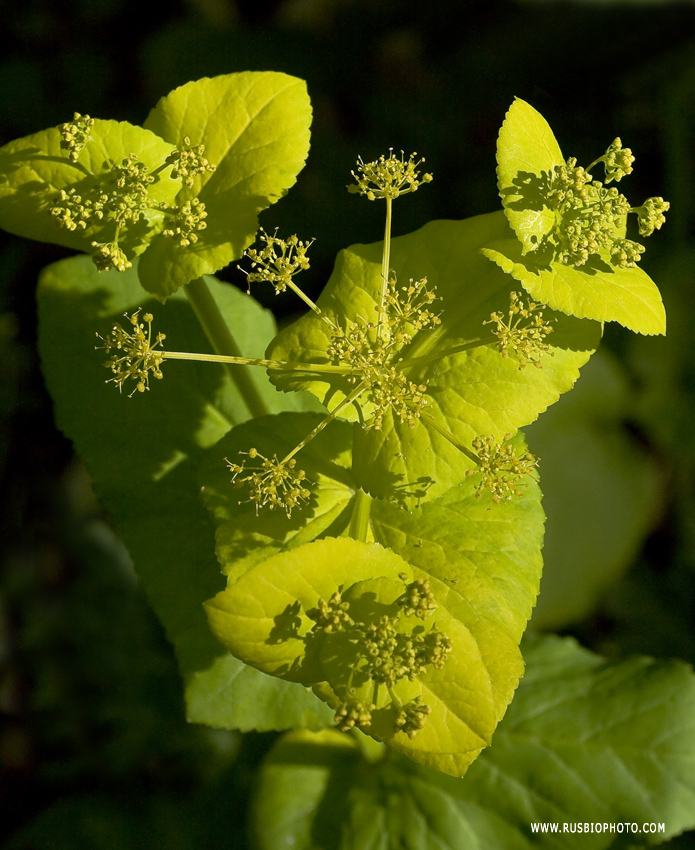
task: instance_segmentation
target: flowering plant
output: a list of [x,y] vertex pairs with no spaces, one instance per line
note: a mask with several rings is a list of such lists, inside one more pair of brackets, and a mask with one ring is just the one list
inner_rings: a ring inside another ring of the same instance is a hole
[[[627,217],[636,214],[641,237],[661,227],[669,204],[656,197],[635,208],[611,184],[631,173],[634,158],[618,138],[586,169],[563,157],[547,122],[524,101],[514,101],[501,128],[497,156],[503,210],[461,221],[433,221],[411,234],[392,238],[394,202],[432,181],[422,159],[391,151],[368,163],[359,158],[349,191],[385,206],[384,240],[343,250],[321,295],[314,303],[295,280],[309,268],[312,240],[258,230],[257,214],[289,190],[307,155],[311,109],[303,82],[281,73],[244,73],[191,82],[161,99],[142,127],[75,114],[73,120],[0,149],[0,224],[10,231],[87,252],[46,268],[39,284],[41,358],[59,422],[87,463],[98,495],[113,516],[179,659],[189,720],[225,728],[290,731],[271,754],[258,786],[254,817],[261,847],[307,846],[320,799],[348,808],[340,833],[353,846],[368,846],[361,806],[376,811],[393,847],[403,826],[389,811],[412,795],[419,811],[449,799],[461,830],[495,846],[523,846],[528,813],[584,819],[589,803],[563,793],[577,773],[595,795],[596,820],[639,816],[630,793],[600,799],[608,773],[621,788],[635,780],[650,788],[649,804],[674,832],[694,825],[686,798],[669,793],[677,784],[695,795],[695,778],[653,739],[666,727],[664,694],[678,723],[695,701],[695,679],[686,668],[643,660],[610,665],[565,640],[537,639],[526,643],[526,678],[520,643],[539,591],[544,520],[537,462],[520,431],[570,390],[600,341],[603,323],[614,320],[643,335],[665,333],[665,315],[658,288],[638,264],[645,247],[627,236]],[[280,332],[253,298],[209,276],[238,259],[250,285],[295,292],[309,311]],[[568,773],[540,799],[535,789],[549,765],[526,757],[518,736],[526,729],[543,757],[563,763]],[[605,736],[606,763],[587,765],[556,730],[567,725],[580,737]],[[632,762],[620,745],[626,735],[656,749],[654,763]],[[441,813],[432,819],[422,847],[443,841],[448,827]],[[324,795],[335,772],[352,789],[339,804]],[[640,705],[658,706],[655,724],[642,726]],[[368,762],[373,767],[366,786],[356,777]],[[481,808],[498,813],[484,825],[476,814]],[[302,799],[312,803],[299,817],[289,818]],[[589,172],[603,165],[603,184]]]

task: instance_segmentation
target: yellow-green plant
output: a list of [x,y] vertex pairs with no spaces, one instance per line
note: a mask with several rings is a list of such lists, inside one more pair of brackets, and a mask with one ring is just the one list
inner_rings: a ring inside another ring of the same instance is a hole
[[[433,180],[416,155],[386,153],[371,163],[358,159],[349,191],[385,206],[384,240],[341,250],[330,280],[314,303],[295,280],[308,266],[312,240],[258,230],[257,214],[290,188],[307,155],[311,111],[304,83],[281,73],[245,73],[192,82],[163,98],[141,127],[74,114],[73,120],[0,149],[0,224],[14,233],[66,245],[88,253],[47,267],[39,284],[40,349],[59,424],[74,441],[127,544],[149,596],[176,650],[185,684],[189,720],[243,730],[296,730],[273,751],[263,773],[254,808],[260,847],[310,846],[320,793],[333,779],[351,789],[342,803],[351,813],[324,846],[372,846],[362,809],[375,817],[390,847],[397,847],[407,794],[434,813],[417,846],[523,846],[521,821],[530,813],[588,819],[587,788],[599,800],[606,783],[655,782],[648,803],[673,833],[691,825],[695,777],[655,743],[658,764],[629,763],[626,780],[617,766],[598,758],[594,766],[558,745],[534,765],[526,744],[558,723],[621,753],[621,738],[599,710],[601,683],[630,682],[608,705],[649,745],[635,706],[679,688],[674,710],[680,719],[695,698],[694,677],[680,667],[612,667],[570,644],[544,640],[528,649],[529,671],[502,727],[495,733],[525,672],[520,643],[539,590],[544,519],[536,460],[520,432],[572,387],[600,340],[604,321],[617,321],[639,333],[664,334],[665,316],[658,288],[638,265],[644,246],[627,237],[627,216],[636,214],[641,237],[661,227],[668,204],[656,197],[635,208],[610,183],[630,174],[634,157],[617,138],[587,170],[564,158],[545,120],[524,101],[514,101],[499,133],[498,178],[504,209],[463,221],[432,221],[413,233],[392,239],[393,203]],[[295,292],[309,311],[280,332],[255,300],[208,275],[240,259],[250,285]],[[560,763],[572,773],[547,792],[548,809],[535,801],[545,771]],[[600,812],[602,819],[634,816],[630,793],[621,791]],[[452,839],[440,811],[449,805],[464,838]],[[314,815],[293,816],[302,799],[312,800]],[[477,813],[497,806],[496,820],[483,826]],[[570,802],[571,775],[584,790]],[[589,172],[603,164],[604,184]],[[410,758],[383,759],[393,750]]]

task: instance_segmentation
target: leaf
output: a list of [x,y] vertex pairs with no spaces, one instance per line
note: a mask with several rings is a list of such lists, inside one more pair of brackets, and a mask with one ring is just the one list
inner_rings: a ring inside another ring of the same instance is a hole
[[[298,464],[313,482],[310,505],[288,519],[283,512],[260,510],[258,517],[246,494],[232,487],[229,474],[222,476],[220,462],[212,462],[203,477],[205,499],[217,522],[217,554],[229,580],[228,589],[218,596],[211,619],[214,630],[238,657],[269,672],[313,684],[324,676],[332,686],[314,686],[317,693],[336,708],[335,681],[341,677],[318,664],[301,661],[306,649],[299,610],[314,606],[319,595],[328,598],[344,580],[342,573],[336,575],[334,550],[312,549],[308,541],[347,534],[356,505],[356,485],[349,471],[350,424],[334,421],[298,455]],[[459,680],[472,682],[483,691],[494,724],[503,715],[524,669],[518,645],[535,600],[540,580],[543,517],[537,485],[529,479],[522,498],[495,504],[488,495],[476,499],[476,476],[410,512],[384,501],[372,500],[366,538],[396,553],[408,563],[387,573],[392,577],[413,567],[436,588],[437,600],[453,618],[455,628],[467,655],[465,669],[457,673]],[[266,456],[288,452],[320,419],[309,414],[284,414],[236,427],[215,447],[213,455],[233,457],[255,445]],[[462,773],[479,749],[449,721],[454,736],[442,733],[435,743],[421,730],[405,750],[395,740],[390,743],[419,761],[452,773]],[[380,564],[366,565],[359,560],[359,545],[347,538],[335,541],[338,554],[344,545],[353,550],[349,583],[379,576]],[[287,585],[296,570],[300,586]],[[316,589],[318,577],[327,585]],[[481,661],[486,674],[479,680]],[[437,624],[445,621],[437,610]],[[321,556],[314,564],[312,552]],[[275,636],[265,643],[274,627]]]
[[145,127],[177,147],[188,137],[193,145],[204,144],[206,157],[217,169],[199,178],[193,188],[181,190],[178,201],[186,200],[196,195],[206,204],[206,226],[194,247],[182,248],[163,236],[155,239],[140,266],[141,283],[149,292],[167,296],[196,277],[216,271],[241,256],[255,237],[258,213],[282,197],[293,184],[306,159],[310,139],[311,108],[304,81],[281,73],[269,72],[246,72],[201,79],[177,88],[159,101],[146,120]]
[[[505,797],[505,817],[518,832],[528,835],[530,821],[585,822],[665,822],[666,831],[656,835],[630,836],[630,840],[654,844],[695,826],[695,683],[692,668],[681,662],[634,657],[612,663],[578,647],[572,639],[544,638],[532,642],[524,649],[529,671],[494,743],[462,784],[462,798],[477,807],[495,808],[494,798]],[[606,847],[615,840],[615,834],[592,835],[596,847]],[[567,847],[586,842],[588,837],[576,835],[567,840]]]
[[308,690],[296,684],[266,675],[240,661],[228,652],[219,653],[207,669],[194,672],[185,682],[186,716],[189,721],[217,728],[260,731],[283,730],[290,728],[318,729],[331,724],[332,712]]
[[326,534],[338,536],[345,532],[349,524],[356,487],[350,471],[352,435],[350,425],[334,421],[304,447],[298,457],[298,465],[306,474],[312,495],[308,506],[295,510],[290,519],[284,511],[256,510],[246,489],[233,487],[225,458],[238,463],[253,446],[265,457],[283,457],[293,449],[323,420],[324,416],[307,413],[288,413],[275,416],[257,418],[232,429],[214,448],[201,472],[201,492],[205,504],[212,512],[217,526],[216,551],[223,571],[231,580],[240,577],[251,567],[284,550],[295,548]]
[[604,263],[592,273],[559,263],[552,263],[549,268],[538,267],[532,258],[528,259],[521,256],[518,241],[505,240],[483,250],[483,254],[519,282],[534,299],[574,316],[605,321],[616,321],[637,333],[648,335],[666,334],[666,316],[660,293],[652,279],[640,268],[613,268]]
[[[341,846],[341,837],[337,830],[343,819],[351,817],[353,809],[359,809],[361,817],[351,819],[360,834],[362,846],[377,849],[386,848],[387,835],[380,803],[379,784],[373,780],[374,772],[364,769],[355,737],[331,730],[307,734],[303,731],[288,732],[275,745],[262,766],[261,784],[253,799],[250,820],[254,838],[260,850],[274,850],[287,847],[316,850]],[[357,850],[361,846],[353,841],[351,846]]]
[[524,672],[519,644],[536,600],[541,576],[544,514],[541,505],[541,493],[536,483],[530,480],[524,487],[524,496],[494,504],[488,494],[476,499],[474,478],[410,512],[384,501],[375,501],[372,506],[371,523],[375,540],[395,550],[412,565],[446,587],[446,605],[451,612],[471,633],[490,676],[497,718],[502,717]]
[[[322,599],[327,600],[339,589],[353,612],[359,611],[363,622],[377,624],[380,617],[403,592],[404,585],[399,576],[418,577],[404,560],[388,549],[347,538],[326,538],[275,556],[254,567],[205,604],[212,632],[238,657],[263,671],[312,686],[335,710],[351,696],[376,705],[368,730],[398,750],[430,764],[442,762],[445,768],[460,774],[489,741],[496,722],[489,677],[471,634],[441,604],[437,610],[437,628],[449,637],[454,646],[442,669],[429,669],[413,680],[399,680],[392,687],[403,705],[420,696],[432,711],[425,725],[412,740],[403,732],[395,732],[392,694],[382,686],[374,697],[373,683],[353,674],[352,657],[343,632],[313,636],[309,632],[314,622],[306,615]],[[416,618],[406,618],[402,628],[422,627]]]
[[[151,391],[129,399],[104,382],[108,374],[102,367],[103,354],[94,351],[95,330],[103,335],[124,311],[143,306],[155,313],[155,330],[165,330],[169,347],[209,352],[209,346],[182,294],[170,299],[165,306],[152,304],[138,282],[137,269],[99,274],[87,257],[78,257],[49,266],[42,274],[39,287],[39,342],[46,382],[55,401],[57,422],[85,461],[98,496],[123,536],[147,595],[175,647],[181,671],[187,683],[188,715],[192,721],[245,729],[287,728],[305,722],[320,726],[323,708],[314,696],[298,686],[265,677],[222,652],[207,627],[201,603],[219,589],[221,581],[214,553],[214,529],[198,497],[198,469],[208,449],[237,422],[249,417],[248,408],[230,379],[218,365],[164,362],[165,380],[154,384]],[[256,336],[255,345],[262,348],[274,330],[272,318],[247,296],[229,286],[209,279],[211,293],[238,339]],[[259,369],[250,374],[269,409],[281,410],[287,399],[275,391]]]
[[208,619],[214,633],[234,654],[266,672],[308,685],[324,680],[319,659],[307,651],[304,636],[313,622],[304,614],[316,605],[320,597],[328,599],[337,589],[378,576],[385,576],[397,582],[399,573],[407,569],[408,565],[394,553],[373,544],[364,544],[350,538],[327,538],[279,554],[248,570],[205,605]]
[[[359,486],[378,498],[415,496],[433,498],[459,482],[472,464],[442,431],[467,448],[478,435],[492,435],[498,440],[531,422],[575,383],[580,368],[600,342],[600,326],[559,315],[546,317],[557,321],[549,339],[553,356],[543,356],[542,368],[520,368],[516,357],[503,357],[485,323],[495,311],[508,312],[513,282],[480,255],[479,247],[510,232],[501,213],[461,221],[433,221],[414,233],[393,240],[391,258],[400,282],[426,277],[441,299],[441,325],[418,333],[411,345],[396,354],[414,365],[402,371],[416,384],[427,384],[425,415],[411,427],[387,411],[382,429],[360,430],[355,436],[354,469]],[[335,323],[358,322],[364,317],[373,317],[381,288],[381,243],[354,247],[339,254],[334,273],[317,302],[326,316]],[[327,362],[331,331],[328,324],[312,312],[282,331],[267,350],[270,358],[316,363]],[[315,378],[276,373],[271,376],[279,387],[308,389],[330,408],[335,408],[355,386],[341,377]],[[359,399],[356,406],[339,414],[348,419],[369,418],[374,406]],[[482,343],[465,351],[450,351],[478,340]]]
[[[695,677],[688,665],[640,657],[611,663],[577,646],[571,639],[543,638],[524,645],[528,671],[492,742],[462,780],[444,776],[400,758],[368,763],[357,741],[337,732],[289,732],[278,741],[263,765],[251,812],[252,828],[260,850],[292,846],[299,850],[360,850],[375,847],[391,850],[407,846],[413,850],[481,850],[547,848],[607,848],[620,839],[634,844],[656,844],[695,825]],[[644,823],[664,824],[665,832],[638,834],[631,832],[634,823],[640,831]],[[532,831],[533,823],[558,823],[559,833]],[[585,823],[601,825],[602,832],[578,832]],[[379,834],[369,827],[378,824]]]
[[552,173],[554,167],[564,164],[564,157],[548,123],[539,113],[523,100],[516,98],[509,109],[499,133],[497,145],[497,177],[506,215],[513,230],[523,247],[522,254],[535,250],[542,235],[548,233],[555,224],[555,216],[548,208],[541,205],[538,198],[529,198],[527,179],[530,175],[539,176],[544,173]]
[[[649,334],[665,334],[665,314],[659,290],[649,276],[639,268],[617,268],[610,263],[610,251],[606,249],[592,255],[582,267],[569,266],[544,254],[541,243],[544,237],[558,226],[560,213],[550,208],[540,186],[564,160],[551,129],[543,117],[527,103],[517,98],[510,108],[500,131],[497,148],[498,184],[506,215],[517,239],[505,239],[485,247],[483,253],[503,270],[520,282],[533,298],[569,315],[601,321],[617,321],[635,332]],[[615,237],[626,237],[625,215],[615,230]]]
[[[110,241],[113,237],[113,225],[99,222],[84,229],[69,230],[58,225],[50,210],[59,190],[72,187],[83,196],[97,190],[113,165],[133,154],[152,171],[171,153],[172,146],[150,131],[128,123],[95,119],[90,138],[75,164],[60,147],[61,137],[58,128],[51,128],[11,142],[0,149],[0,226],[11,233],[92,253],[92,241]],[[129,256],[143,251],[154,234],[162,230],[164,215],[156,209],[145,212],[146,221],[129,227],[120,234],[119,242]],[[149,190],[150,197],[159,204],[173,202],[181,183],[161,174]]]

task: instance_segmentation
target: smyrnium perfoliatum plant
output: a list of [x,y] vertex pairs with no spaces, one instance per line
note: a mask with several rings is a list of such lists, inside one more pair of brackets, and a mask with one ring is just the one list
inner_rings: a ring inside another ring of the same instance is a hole
[[[669,204],[656,196],[635,207],[613,185],[631,174],[635,158],[618,138],[587,169],[564,157],[545,119],[524,101],[514,101],[499,132],[497,176],[503,210],[459,221],[432,221],[407,236],[392,236],[394,209],[433,180],[421,156],[392,150],[354,166],[348,191],[385,209],[383,240],[340,251],[333,273],[315,302],[304,292],[299,275],[309,275],[312,238],[259,229],[258,214],[290,189],[308,154],[311,108],[303,81],[279,73],[242,73],[191,82],[161,99],[142,126],[81,116],[0,149],[0,224],[11,232],[72,247],[86,254],[47,267],[39,284],[41,358],[59,422],[87,463],[97,493],[120,530],[150,599],[174,645],[184,680],[188,720],[225,728],[290,731],[273,752],[259,779],[253,818],[261,847],[280,847],[311,833],[311,814],[295,817],[272,802],[280,792],[291,809],[298,769],[320,751],[324,793],[333,772],[368,764],[374,785],[361,790],[376,807],[384,782],[393,798],[446,796],[461,836],[489,834],[500,847],[530,814],[548,813],[533,791],[549,766],[530,757],[513,736],[518,726],[582,778],[600,805],[606,780],[619,789],[592,818],[581,798],[564,793],[563,775],[546,794],[551,820],[637,818],[633,781],[648,789],[653,819],[666,819],[671,834],[694,825],[695,776],[651,738],[692,710],[695,686],[691,671],[641,660],[626,673],[569,643],[548,638],[528,643],[526,679],[520,644],[540,587],[544,519],[537,458],[527,449],[522,431],[573,386],[601,339],[603,324],[614,320],[643,335],[666,332],[660,291],[640,265],[645,246],[626,232],[632,216],[643,239],[662,227]],[[308,311],[280,332],[251,295],[259,286],[293,292]],[[605,740],[605,756],[588,765],[554,740],[547,724]],[[251,294],[243,293],[210,275],[238,260]],[[640,729],[640,706],[664,698],[671,713]],[[654,754],[649,763],[633,762],[620,749],[627,735]],[[471,805],[498,811],[492,827],[476,823]],[[347,841],[356,822],[344,821],[337,832]],[[488,781],[492,770],[512,783]]]

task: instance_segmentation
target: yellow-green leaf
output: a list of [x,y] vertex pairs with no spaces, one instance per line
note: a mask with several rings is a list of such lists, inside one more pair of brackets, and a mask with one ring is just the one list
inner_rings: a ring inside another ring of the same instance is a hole
[[[391,257],[399,282],[426,277],[442,301],[435,304],[441,312],[441,325],[419,332],[410,344],[396,354],[409,381],[427,386],[424,414],[418,421],[401,421],[387,410],[381,429],[356,430],[353,467],[358,484],[377,498],[394,497],[415,505],[418,498],[434,498],[459,482],[472,463],[455,445],[455,441],[468,448],[477,435],[492,435],[498,440],[533,420],[571,387],[600,339],[600,325],[547,311],[543,314],[554,330],[547,339],[551,353],[542,357],[542,368],[521,367],[518,358],[502,354],[489,330],[491,313],[508,313],[515,282],[482,256],[479,248],[511,233],[502,212],[460,221],[434,221],[411,234],[393,239]],[[335,270],[317,304],[334,324],[372,320],[381,290],[381,243],[356,246],[338,254]],[[331,326],[312,312],[282,331],[268,349],[268,357],[308,363],[326,363],[331,339]],[[343,376],[312,376],[276,372],[271,376],[280,388],[308,389],[332,410],[356,386]],[[368,420],[375,409],[367,393],[339,415],[349,420]]]
[[[565,159],[547,121],[529,104],[517,98],[510,108],[500,131],[497,149],[497,166],[498,184],[506,216],[517,238],[496,240],[485,246],[483,253],[522,285],[533,298],[569,315],[600,321],[616,321],[636,332],[650,334],[665,334],[665,313],[658,288],[647,274],[638,266],[622,268],[611,263],[611,251],[604,247],[589,256],[583,265],[566,264],[543,248],[544,238],[560,226],[561,213],[550,206],[543,189],[553,177],[554,169],[564,164]],[[605,226],[618,238],[626,237],[626,215],[622,214]]]
[[[347,538],[326,538],[275,556],[247,571],[205,605],[212,631],[239,658],[265,672],[315,687],[315,692],[335,709],[351,695],[368,701],[374,687],[367,682],[354,682],[349,674],[350,653],[340,642],[343,633],[323,634],[317,639],[309,632],[314,622],[306,615],[321,599],[327,600],[337,591],[342,591],[344,599],[351,601],[351,612],[360,607],[366,622],[378,623],[380,614],[403,592],[405,582],[423,575],[391,550]],[[459,776],[489,742],[498,719],[494,703],[490,676],[471,631],[446,608],[447,590],[445,583],[430,579],[439,606],[436,612],[436,627],[450,638],[454,648],[441,669],[428,669],[413,680],[399,680],[392,688],[403,704],[420,696],[432,710],[424,727],[412,738],[393,729],[391,694],[383,685],[372,699],[376,705],[369,731],[416,760]]]
[[655,283],[640,267],[614,268],[604,263],[591,274],[586,271],[559,263],[552,263],[547,267],[538,266],[529,255],[523,256],[518,241],[512,239],[494,243],[482,253],[519,282],[533,298],[569,315],[602,321],[616,321],[635,332],[647,335],[666,334],[666,316],[660,293]]
[[198,233],[199,239],[195,245],[184,248],[163,236],[155,240],[140,266],[140,280],[148,291],[165,296],[201,275],[214,272],[241,256],[253,239],[258,225],[258,213],[282,197],[294,183],[308,153],[312,112],[304,81],[286,74],[271,72],[244,72],[201,79],[181,86],[162,98],[147,118],[145,126],[173,145],[180,146],[187,137],[192,145],[204,144],[205,156],[216,169],[200,176],[191,188],[182,188],[177,200],[183,201],[197,195],[206,206],[206,229]]
[[546,120],[525,101],[516,98],[508,112],[499,133],[497,147],[497,176],[506,215],[523,247],[523,253],[536,248],[540,237],[554,226],[554,215],[540,203],[530,204],[527,189],[521,187],[528,175],[540,175],[545,172],[551,172],[556,165],[561,165],[564,161],[561,150]]
[[[15,234],[92,253],[92,241],[110,241],[114,236],[113,223],[94,219],[86,229],[60,227],[50,210],[60,191],[74,188],[77,193],[83,196],[96,192],[112,167],[133,154],[151,171],[161,164],[171,152],[172,146],[149,130],[124,122],[95,119],[91,131],[91,136],[74,164],[61,147],[61,135],[57,126],[11,142],[0,149],[0,227]],[[155,234],[162,230],[164,214],[156,209],[148,209],[139,223],[122,229],[118,241],[128,256],[143,252]],[[148,189],[148,196],[158,204],[173,202],[181,184],[164,173]]]

